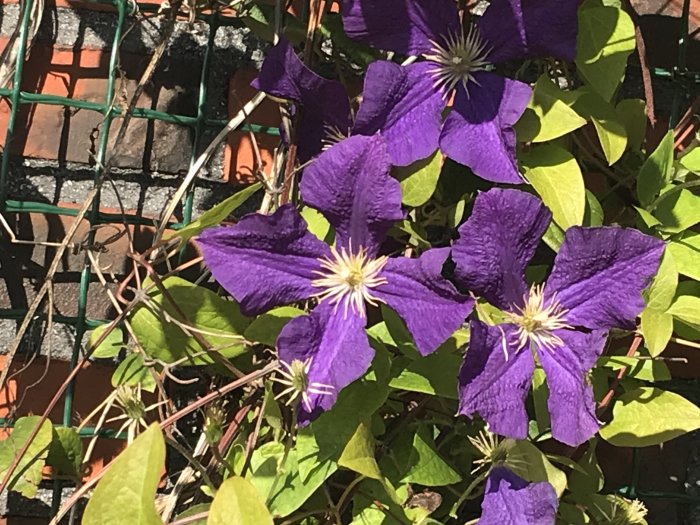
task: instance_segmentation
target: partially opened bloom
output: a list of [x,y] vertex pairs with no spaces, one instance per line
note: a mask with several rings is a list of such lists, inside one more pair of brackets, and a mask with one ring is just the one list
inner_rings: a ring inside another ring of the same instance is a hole
[[[413,133],[414,126],[424,126],[422,121],[396,117],[408,111],[413,103],[407,96],[415,90],[425,91],[431,89],[432,80],[425,70],[425,65],[404,69],[397,65],[386,71],[390,88],[384,83],[380,90],[375,89],[376,75],[367,75],[359,113],[363,119],[353,122],[347,94],[339,82],[321,77],[308,68],[296,54],[289,42],[283,38],[268,52],[258,77],[253,83],[254,87],[271,95],[293,101],[301,107],[297,141],[300,161],[305,162],[333,144],[351,135],[373,135],[380,132],[386,142],[393,165],[404,165],[430,154],[437,148],[430,134],[422,135]],[[438,97],[433,99],[427,126],[428,131],[440,125],[443,101]],[[395,109],[391,112],[386,111],[387,104]],[[391,96],[391,100],[385,100],[383,95]],[[372,65],[372,72],[377,69]]]
[[[493,0],[482,17],[466,29],[462,27],[454,0],[343,0],[342,14],[345,31],[352,38],[401,54],[422,56],[425,60],[403,67],[391,62],[377,61],[369,66],[365,82],[364,105],[358,112],[355,125],[366,135],[380,130],[384,136],[402,135],[403,141],[389,141],[391,155],[397,165],[407,165],[434,152],[439,147],[450,158],[469,167],[479,176],[490,181],[510,183],[523,183],[515,156],[516,137],[513,126],[523,113],[531,96],[531,88],[526,84],[491,73],[492,66],[513,59],[546,56],[574,60],[577,26],[577,0]],[[453,106],[443,125],[441,114],[453,93]]]
[[326,151],[307,169],[301,182],[301,192],[306,203],[320,211],[336,230],[336,244],[331,248],[308,231],[306,223],[294,206],[286,204],[270,216],[250,214],[235,225],[208,230],[200,238],[205,260],[215,278],[239,303],[245,315],[258,315],[276,306],[317,298],[319,303],[310,314],[295,318],[286,325],[277,341],[279,359],[286,364],[286,383],[302,401],[299,406],[300,422],[305,422],[333,405],[340,390],[363,374],[368,368],[374,355],[364,330],[366,322],[366,304],[386,303],[402,317],[422,354],[430,354],[461,325],[473,306],[472,300],[460,294],[440,273],[450,249],[430,249],[416,259],[380,255],[380,248],[393,222],[403,218],[400,184],[389,175],[391,164],[382,138],[357,136],[345,140]]
[[553,437],[573,447],[589,439],[599,428],[592,391],[586,376],[602,352],[608,330],[612,328],[635,329],[635,317],[645,308],[642,292],[656,273],[664,247],[663,242],[634,230],[615,227],[571,228],[567,231],[546,284],[528,286],[525,280],[525,270],[551,220],[551,214],[535,196],[515,190],[493,189],[478,196],[471,216],[459,230],[460,237],[453,247],[452,256],[456,265],[455,276],[458,281],[506,313],[509,322],[494,326],[472,320],[470,343],[459,377],[460,413],[470,416],[477,412],[487,421],[492,432],[515,438],[526,438],[528,425],[525,401],[535,366],[534,352],[545,372],[550,393],[548,402]]

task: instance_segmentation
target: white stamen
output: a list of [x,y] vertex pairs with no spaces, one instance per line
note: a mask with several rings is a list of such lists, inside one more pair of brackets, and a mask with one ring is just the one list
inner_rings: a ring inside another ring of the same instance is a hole
[[335,390],[334,386],[315,382],[309,382],[308,376],[312,361],[312,357],[303,361],[295,359],[290,363],[284,361],[280,361],[281,367],[278,372],[281,377],[273,377],[272,380],[288,387],[274,397],[276,400],[283,397],[290,396],[284,404],[291,405],[300,399],[305,408],[308,412],[312,411],[309,393],[319,395],[332,395]]
[[528,344],[538,348],[546,349],[551,351],[564,344],[561,338],[554,333],[556,330],[573,328],[565,321],[565,315],[569,312],[558,301],[554,292],[546,301],[544,293],[544,285],[533,285],[524,299],[525,306],[516,308],[516,313],[508,314],[510,321],[518,326],[517,338],[517,347],[519,351]]
[[382,270],[388,261],[386,256],[370,259],[365,248],[360,247],[358,253],[353,253],[351,245],[348,251],[341,247],[340,253],[335,247],[331,247],[332,258],[319,259],[323,270],[313,272],[321,277],[312,281],[312,285],[323,289],[315,295],[322,301],[327,299],[338,307],[342,302],[344,311],[344,317],[347,318],[349,310],[365,318],[365,302],[375,306],[382,300],[372,295],[371,290],[379,286],[387,283],[386,278],[380,276]]
[[324,127],[324,134],[321,142],[322,148],[322,152],[327,150],[334,145],[349,137],[350,133],[349,131],[343,132],[339,127],[326,124]]
[[477,28],[473,25],[465,32],[447,35],[444,39],[444,45],[432,40],[433,47],[432,53],[424,55],[426,59],[435,63],[435,67],[429,71],[434,76],[434,84],[437,89],[443,89],[443,97],[447,98],[452,90],[461,83],[468,95],[468,82],[479,84],[474,76],[475,72],[488,70],[491,65],[487,59],[491,50],[487,43],[482,39]]

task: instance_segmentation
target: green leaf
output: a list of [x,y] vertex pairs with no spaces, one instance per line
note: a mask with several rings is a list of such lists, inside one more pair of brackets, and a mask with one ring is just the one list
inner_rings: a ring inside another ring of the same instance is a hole
[[596,451],[597,440],[591,443],[584,454],[578,462],[580,470],[572,470],[568,482],[568,487],[572,493],[581,493],[592,494],[600,492],[604,485],[604,474],[597,460]]
[[241,477],[230,477],[223,482],[217,492],[212,503],[207,520],[207,525],[273,525],[273,520],[271,516],[255,486],[249,481]]
[[307,229],[320,240],[330,244],[334,237],[334,233],[331,228],[330,224],[324,216],[320,212],[313,208],[306,206],[300,212],[302,216],[307,223]]
[[549,226],[544,235],[543,240],[554,252],[558,252],[559,249],[564,240],[564,231],[554,222],[550,222]]
[[624,99],[618,103],[615,109],[619,120],[624,126],[626,131],[628,148],[633,151],[640,151],[641,147],[646,135],[647,118],[645,101],[640,99]]
[[700,149],[697,145],[688,151],[684,152],[683,156],[678,159],[679,164],[684,168],[695,173],[700,173]]
[[111,380],[112,386],[117,387],[122,385],[135,386],[140,384],[142,388],[150,392],[154,392],[156,385],[155,379],[152,375],[150,370],[145,365],[142,355],[137,353],[133,353],[126,356],[126,358],[122,361],[114,372]]
[[686,230],[694,226],[700,222],[700,196],[695,195],[685,188],[678,191],[674,191],[673,195],[660,199],[658,204],[655,209],[654,215],[661,221],[662,225],[658,227],[665,232],[670,233],[678,233]]
[[66,427],[57,427],[53,429],[53,436],[46,461],[47,465],[51,466],[56,474],[61,475],[75,477],[79,477],[83,453],[82,441],[78,433],[74,429]]
[[664,253],[656,275],[647,293],[647,307],[662,311],[666,311],[673,301],[678,283],[678,274],[672,254],[667,249]]
[[519,460],[509,465],[509,468],[516,474],[526,480],[532,482],[548,481],[552,486],[560,498],[566,488],[567,482],[565,473],[554,466],[544,454],[534,445],[528,441],[522,440],[518,440],[510,450],[509,457]]
[[700,297],[688,295],[679,295],[673,303],[667,312],[670,314],[694,328],[699,329],[700,327]]
[[[269,442],[255,449],[251,458],[251,470],[246,476],[266,500],[267,507],[274,516],[284,517],[298,509],[323,483],[329,477],[337,470],[337,465],[334,461],[326,460],[319,460],[313,457],[304,458],[296,448],[292,448],[285,458],[284,445],[276,442]],[[307,476],[303,480],[300,471],[300,466],[305,463],[310,463],[311,467]]]
[[[124,346],[124,339],[122,330],[118,327],[114,327],[106,336],[99,345],[95,349],[92,354],[92,358],[114,358]],[[97,327],[91,332],[88,345],[91,349],[107,329],[110,325],[106,324]]]
[[641,313],[641,330],[644,337],[645,346],[653,358],[660,355],[665,349],[669,342],[673,332],[673,317],[669,312],[648,308]]
[[375,445],[374,438],[370,429],[369,421],[363,420],[358,426],[355,432],[345,447],[338,461],[338,465],[358,473],[366,477],[382,481],[383,477],[375,458]]
[[[456,372],[459,368],[462,360],[459,355],[444,353],[438,351],[426,357],[407,362],[405,368],[401,362],[397,361],[401,366],[401,370],[397,371],[398,375],[390,380],[389,386],[401,390],[423,393],[457,400],[457,376]],[[454,375],[446,372],[446,371],[455,371]]]
[[627,131],[623,123],[619,118],[618,114],[613,106],[602,98],[596,93],[582,89],[582,95],[576,103],[575,108],[581,115],[591,119],[607,161],[610,166],[618,161],[625,151],[627,144]]
[[613,445],[623,447],[643,447],[659,444],[694,430],[700,429],[700,408],[678,394],[650,387],[642,387],[623,394],[617,401],[613,408],[613,420],[600,429],[600,436]]
[[443,162],[443,157],[439,151],[432,156],[422,160],[415,162],[409,166],[396,168],[396,175],[400,182],[402,193],[402,200],[403,204],[413,207],[421,206],[427,202],[433,194],[436,188]]
[[414,483],[431,487],[450,485],[461,481],[461,477],[440,455],[430,434],[430,427],[426,425],[421,425],[413,438],[412,448],[408,460],[408,467],[404,472],[402,483]]
[[289,306],[285,306],[276,308],[265,313],[256,318],[246,329],[243,336],[248,340],[258,342],[270,347],[275,347],[277,337],[286,324],[292,319],[304,314],[304,310]]
[[665,136],[654,152],[649,156],[642,166],[637,178],[637,196],[641,204],[646,207],[650,205],[663,187],[670,179],[673,163],[673,132],[669,131]]
[[700,233],[688,231],[682,234],[680,238],[668,244],[667,249],[672,255],[679,273],[700,282]]
[[525,176],[541,197],[547,207],[552,211],[554,220],[563,229],[582,224],[586,205],[586,193],[582,174],[578,164],[571,153],[555,145],[545,145],[536,148],[524,155],[521,160],[525,167]]
[[635,357],[617,356],[610,356],[608,357],[602,357],[598,359],[598,366],[609,368],[616,370],[627,368],[626,376],[647,381],[663,381],[671,379],[670,371],[664,362],[659,360],[641,359]]
[[[322,414],[307,427],[300,429],[298,433],[296,446],[301,460],[314,459],[315,462],[323,462],[328,459],[338,460],[347,444],[355,433],[360,422],[374,414],[388,397],[389,389],[383,377],[380,381],[370,373],[341,391],[335,404],[331,410]],[[299,470],[304,481],[315,466],[311,462],[302,462]],[[377,361],[384,358],[380,356],[379,351],[372,368],[377,368]]]
[[535,417],[539,433],[543,433],[545,430],[550,428],[551,424],[549,411],[547,403],[549,395],[549,390],[546,381],[546,376],[543,369],[538,367],[534,370],[532,384],[533,382],[533,401],[535,412]]
[[604,212],[600,203],[594,194],[590,191],[586,189],[586,208],[583,223],[584,226],[595,227],[604,225]]
[[221,202],[202,214],[199,218],[181,229],[170,234],[167,238],[179,237],[184,243],[193,237],[200,234],[205,229],[218,225],[222,222],[232,213],[243,204],[263,186],[258,182],[245,188]]
[[97,485],[92,496],[89,500],[83,516],[82,525],[162,525],[155,503],[156,492],[165,462],[165,442],[160,428],[157,423],[153,423],[120,454]]
[[586,124],[586,119],[580,116],[572,107],[578,96],[578,92],[562,91],[552,82],[547,75],[541,75],[534,87],[533,97],[523,115],[515,126],[519,142],[545,142],[562,136]]
[[[185,518],[190,518],[196,515],[208,512],[211,506],[210,503],[202,503],[191,506],[177,515],[176,521],[181,520]],[[194,521],[188,521],[186,525],[206,525],[207,517],[205,514],[203,517]]]
[[[237,303],[223,299],[210,290],[173,276],[166,279],[163,284],[176,304],[186,317],[186,324],[217,335],[201,335],[222,357],[231,358],[245,353],[248,348],[241,343],[241,337],[250,322],[241,313]],[[148,306],[140,305],[131,317],[132,326],[141,345],[150,357],[168,363],[182,360],[180,367],[214,363],[214,359],[206,354],[195,338],[186,334],[180,326],[161,315],[154,314]],[[180,314],[170,301],[165,299],[156,287],[149,295],[154,307],[167,313],[170,319],[181,321]]]
[[635,47],[634,24],[628,15],[620,9],[613,7],[594,7],[579,10],[578,16],[579,28],[577,38],[577,50],[576,65],[582,78],[607,101],[611,100],[624,75],[628,57]]
[[[44,420],[37,434],[15,468],[8,484],[8,489],[20,493],[27,498],[32,498],[36,496],[38,486],[42,478],[42,472],[52,439],[52,426],[50,421]],[[10,436],[0,443],[0,478],[4,479],[9,468],[27,441],[31,433],[41,420],[41,416],[27,416],[17,420]]]

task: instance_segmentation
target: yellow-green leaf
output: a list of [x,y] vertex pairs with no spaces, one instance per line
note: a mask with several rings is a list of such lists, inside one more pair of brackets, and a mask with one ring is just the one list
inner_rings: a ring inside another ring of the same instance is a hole
[[510,469],[519,476],[528,481],[537,482],[545,481],[550,483],[554,488],[559,497],[566,488],[567,482],[566,474],[562,471],[554,466],[544,454],[534,445],[528,441],[521,440],[516,442],[509,452],[509,457],[521,460],[508,465]]
[[572,106],[578,96],[577,92],[560,90],[546,75],[541,75],[534,87],[533,97],[523,115],[515,126],[519,141],[526,142],[545,142],[562,136],[586,124],[586,120],[575,111]]
[[656,445],[700,428],[700,408],[678,394],[650,387],[642,387],[623,394],[614,404],[612,421],[600,429],[601,437],[615,446],[626,447],[642,447]]
[[679,295],[673,303],[667,312],[680,320],[696,328],[700,328],[700,297],[689,295]]
[[338,461],[338,465],[358,473],[366,477],[379,480],[384,479],[375,458],[375,442],[368,421],[361,421],[352,437],[345,447]]
[[225,480],[218,490],[210,508],[207,520],[207,525],[273,525],[273,519],[256,487],[249,481],[244,478],[235,476]]
[[[52,439],[52,426],[50,421],[45,420],[40,427],[39,431],[18,463],[10,479],[8,486],[9,490],[17,492],[28,498],[36,496],[38,486],[42,478],[42,472]],[[4,478],[8,469],[27,441],[31,433],[41,420],[41,416],[27,416],[17,420],[10,436],[0,443],[0,479]]]
[[673,256],[678,272],[695,280],[700,282],[700,233],[688,231],[683,234],[680,238],[668,244],[667,249]]
[[640,99],[624,99],[618,103],[615,109],[619,120],[624,125],[627,135],[627,144],[629,149],[633,151],[639,151],[646,135],[647,118],[645,101]]
[[202,230],[219,224],[223,221],[263,186],[258,182],[247,187],[236,193],[202,214],[199,218],[183,228],[169,235],[168,238],[178,237],[182,239],[182,242],[186,242],[191,238],[199,234]]
[[644,337],[645,346],[653,358],[660,355],[666,347],[673,333],[673,317],[669,312],[648,308],[641,313],[641,330]]
[[586,205],[586,193],[582,174],[579,166],[572,154],[556,145],[546,145],[535,148],[520,159],[525,167],[525,177],[541,197],[545,204],[552,212],[554,220],[558,226],[565,230],[572,226],[581,225],[584,217]]
[[120,454],[98,484],[92,496],[89,500],[82,521],[82,525],[162,525],[155,503],[156,492],[165,461],[165,442],[158,423],[154,423]]
[[[118,327],[114,327],[105,337],[92,353],[91,357],[96,358],[112,358],[116,356],[124,346],[123,331]],[[106,324],[97,327],[91,332],[88,344],[90,348],[94,347],[110,325]]]
[[673,132],[669,131],[655,150],[643,164],[638,175],[636,192],[640,202],[645,207],[649,206],[665,184],[669,181],[673,164]]
[[577,50],[576,65],[582,78],[606,100],[610,101],[620,83],[623,78],[629,54],[635,49],[635,43],[634,24],[628,15],[619,8],[605,6],[580,9],[578,15],[579,27],[577,41]]
[[396,168],[397,177],[400,181],[402,193],[402,200],[403,204],[413,207],[421,206],[427,202],[433,194],[437,185],[443,161],[443,158],[439,151],[432,156],[414,163],[405,167]]

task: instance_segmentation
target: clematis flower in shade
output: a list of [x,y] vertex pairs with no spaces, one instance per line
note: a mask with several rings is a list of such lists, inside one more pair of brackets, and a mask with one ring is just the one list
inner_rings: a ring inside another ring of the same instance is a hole
[[[440,126],[443,101],[438,95],[427,102],[426,121],[420,114],[418,119],[395,118],[412,109],[413,103],[407,96],[414,90],[430,90],[432,81],[428,72],[429,64],[422,64],[410,69],[404,69],[395,64],[384,67],[381,85],[377,89],[378,75],[371,75],[366,78],[360,112],[363,120],[353,123],[347,95],[341,83],[320,77],[302,63],[287,40],[281,39],[279,43],[268,52],[259,76],[253,83],[254,87],[274,96],[295,101],[302,109],[298,135],[299,159],[304,162],[315,156],[324,149],[351,135],[373,135],[379,132],[385,140],[394,165],[407,165],[415,159],[426,157],[435,151],[436,137],[412,134],[412,129],[417,126],[430,131]],[[386,105],[396,108],[393,112],[386,114]],[[410,143],[406,141],[407,133],[413,137]],[[370,70],[377,71],[377,67],[373,63]],[[387,90],[387,81],[392,88]]]
[[300,119],[298,131],[298,155],[301,161],[305,162],[320,152],[324,141],[331,137],[344,137],[348,135],[351,123],[350,116],[350,106],[345,89],[341,83],[321,77],[311,70],[299,59],[290,43],[285,38],[280,38],[279,42],[268,51],[259,75],[252,83],[253,87],[275,97],[291,100],[300,107]]
[[524,480],[505,467],[496,467],[491,470],[487,478],[484,497],[482,504],[482,515],[476,524],[481,525],[501,525],[505,523],[512,525],[555,525],[558,499],[554,489],[548,482],[541,482],[531,483]]
[[551,220],[551,214],[536,197],[516,190],[493,189],[476,197],[472,215],[459,229],[460,237],[454,244],[452,254],[455,264],[455,279],[508,314],[508,323],[492,326],[472,320],[469,349],[459,375],[460,413],[469,416],[478,413],[487,421],[492,432],[519,439],[526,437],[528,425],[525,401],[535,366],[534,352],[545,372],[550,393],[548,401],[553,437],[566,444],[576,446],[590,438],[599,429],[591,387],[586,376],[602,352],[608,330],[612,328],[635,329],[635,317],[644,309],[643,291],[657,271],[664,248],[663,242],[634,230],[614,227],[583,228],[574,226],[567,231],[547,282],[527,288],[525,270]]
[[284,363],[286,383],[302,401],[299,406],[299,421],[303,424],[334,404],[339,391],[365,373],[374,355],[365,332],[366,304],[386,303],[402,317],[421,354],[430,354],[459,327],[472,309],[473,301],[462,295],[440,273],[449,253],[449,248],[427,250],[417,259],[380,255],[380,248],[392,224],[403,218],[400,184],[389,175],[391,164],[383,138],[356,136],[342,141],[323,153],[306,170],[300,186],[305,203],[320,211],[335,229],[337,242],[331,248],[310,233],[304,220],[292,205],[283,206],[270,216],[251,214],[241,219],[236,225],[208,230],[199,239],[206,263],[216,279],[239,303],[245,315],[258,315],[276,306],[317,298],[319,303],[310,313],[293,319],[284,327],[277,340],[279,358]]
[[[365,81],[365,101],[372,98],[372,104],[359,108],[355,124],[365,135],[381,129],[383,135],[402,134],[404,141],[390,142],[390,153],[396,164],[405,165],[430,155],[439,146],[446,156],[471,168],[476,175],[493,182],[522,183],[515,156],[516,139],[513,126],[524,112],[533,90],[526,84],[491,73],[492,66],[508,60],[531,57],[552,56],[571,61],[575,56],[578,0],[497,0],[491,2],[484,15],[466,29],[461,26],[455,0],[342,0],[343,26],[349,37],[397,53],[422,56],[425,60],[403,67],[390,62],[380,61],[370,64]],[[443,124],[441,113],[454,93],[452,110]],[[430,82],[411,83],[409,78],[425,78]]]

